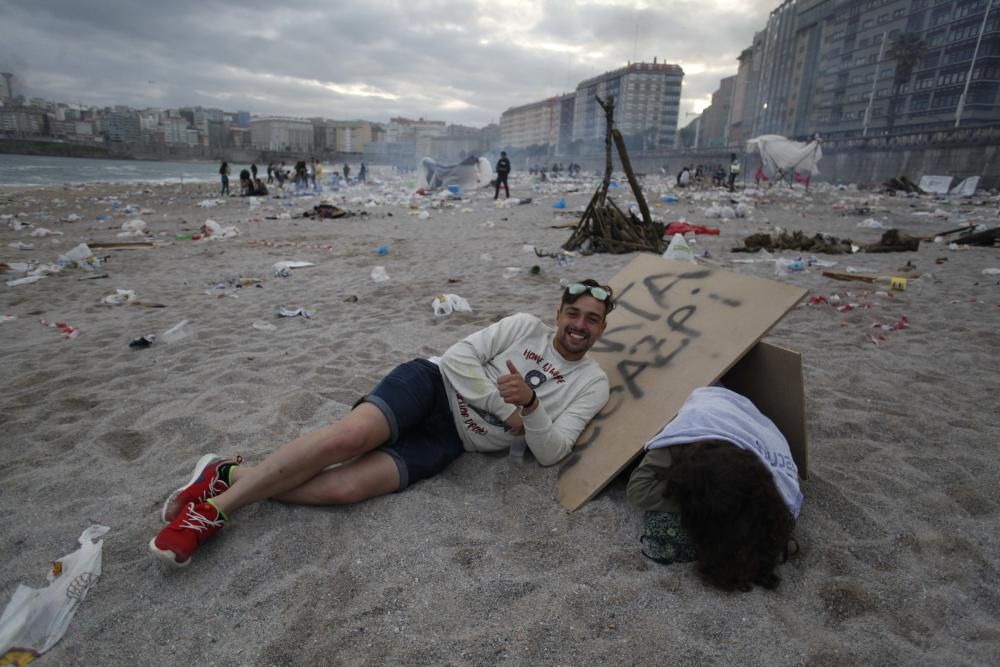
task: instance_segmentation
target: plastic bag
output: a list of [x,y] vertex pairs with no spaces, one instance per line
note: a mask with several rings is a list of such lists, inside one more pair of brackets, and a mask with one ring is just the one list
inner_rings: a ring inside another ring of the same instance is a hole
[[0,617],[0,663],[24,664],[25,656],[38,657],[57,643],[63,636],[77,609],[101,574],[103,540],[97,539],[108,533],[111,528],[95,524],[84,530],[79,538],[80,548],[54,562],[48,576],[49,585],[39,590],[20,584]]
[[694,254],[683,235],[679,234],[674,234],[670,243],[663,255],[665,259],[677,261],[685,261],[695,263]]
[[467,300],[455,294],[439,294],[431,301],[435,316],[442,315],[447,315],[453,312],[471,312],[472,310]]
[[384,266],[379,265],[374,267],[371,271],[370,278],[375,282],[384,282],[390,280],[390,277],[387,273]]

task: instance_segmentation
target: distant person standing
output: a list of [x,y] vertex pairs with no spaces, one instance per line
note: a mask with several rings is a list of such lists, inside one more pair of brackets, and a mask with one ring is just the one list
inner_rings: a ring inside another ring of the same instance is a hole
[[274,163],[269,163],[267,167],[267,178],[266,183],[271,185],[274,181]]
[[366,165],[362,162],[360,166],[359,173],[359,178],[361,183],[366,183],[367,171],[368,171]]
[[349,183],[350,166],[346,163],[343,166],[343,174],[345,182],[345,185]]
[[735,181],[741,170],[740,164],[736,154],[731,154],[731,162],[729,168],[728,188],[730,192],[734,192]]
[[255,182],[257,179],[258,169],[256,164],[255,161],[251,163],[250,169],[253,181]]
[[319,192],[320,190],[320,183],[322,183],[323,175],[323,170],[321,161],[316,161],[315,166],[315,174],[314,191]]
[[506,194],[506,198],[509,198],[509,194],[508,177],[511,169],[511,165],[506,153],[502,150],[501,156],[496,165],[496,170],[497,174],[495,195],[494,200],[498,199],[501,183],[503,186]]
[[229,194],[229,181],[230,169],[227,161],[223,161],[220,167],[219,172],[221,179],[221,189],[220,196],[225,196]]

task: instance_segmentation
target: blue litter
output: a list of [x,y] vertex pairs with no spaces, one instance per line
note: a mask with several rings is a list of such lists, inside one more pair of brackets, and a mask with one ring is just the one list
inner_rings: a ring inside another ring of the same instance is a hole
[[386,255],[388,252],[388,245],[381,245],[375,252],[376,255]]
[[551,208],[558,209],[565,209],[566,207],[566,202],[564,198],[563,198],[553,204]]
[[664,203],[674,203],[678,201],[676,197],[670,196],[665,196],[660,200]]
[[449,185],[448,187],[448,191],[454,194],[461,194],[461,189],[459,185]]

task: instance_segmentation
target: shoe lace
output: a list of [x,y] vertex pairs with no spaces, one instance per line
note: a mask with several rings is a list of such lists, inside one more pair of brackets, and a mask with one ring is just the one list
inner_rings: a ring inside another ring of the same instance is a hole
[[[199,495],[198,500],[199,504],[224,492],[229,488],[229,484],[222,480],[218,475],[218,467],[217,465],[212,479],[203,492]],[[238,466],[242,464],[244,459],[239,454],[234,461],[231,459],[225,462],[231,462]]]
[[214,520],[198,512],[192,502],[184,519],[181,523],[179,527],[193,530],[200,533],[210,528],[219,528],[225,523],[221,517]]

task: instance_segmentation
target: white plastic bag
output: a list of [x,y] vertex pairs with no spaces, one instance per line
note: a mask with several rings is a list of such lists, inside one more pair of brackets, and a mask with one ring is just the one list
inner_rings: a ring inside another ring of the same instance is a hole
[[696,263],[693,252],[682,234],[674,234],[670,243],[663,255],[665,259],[677,261],[684,261]]
[[447,315],[453,312],[471,312],[472,310],[467,300],[455,294],[439,294],[431,301],[435,316],[442,315]]
[[103,540],[99,539],[108,532],[111,528],[95,524],[84,530],[79,539],[80,548],[56,561],[48,575],[49,586],[39,589],[35,589],[20,584],[0,617],[0,663],[11,649],[41,655],[57,643],[63,636],[77,609],[101,574]]

